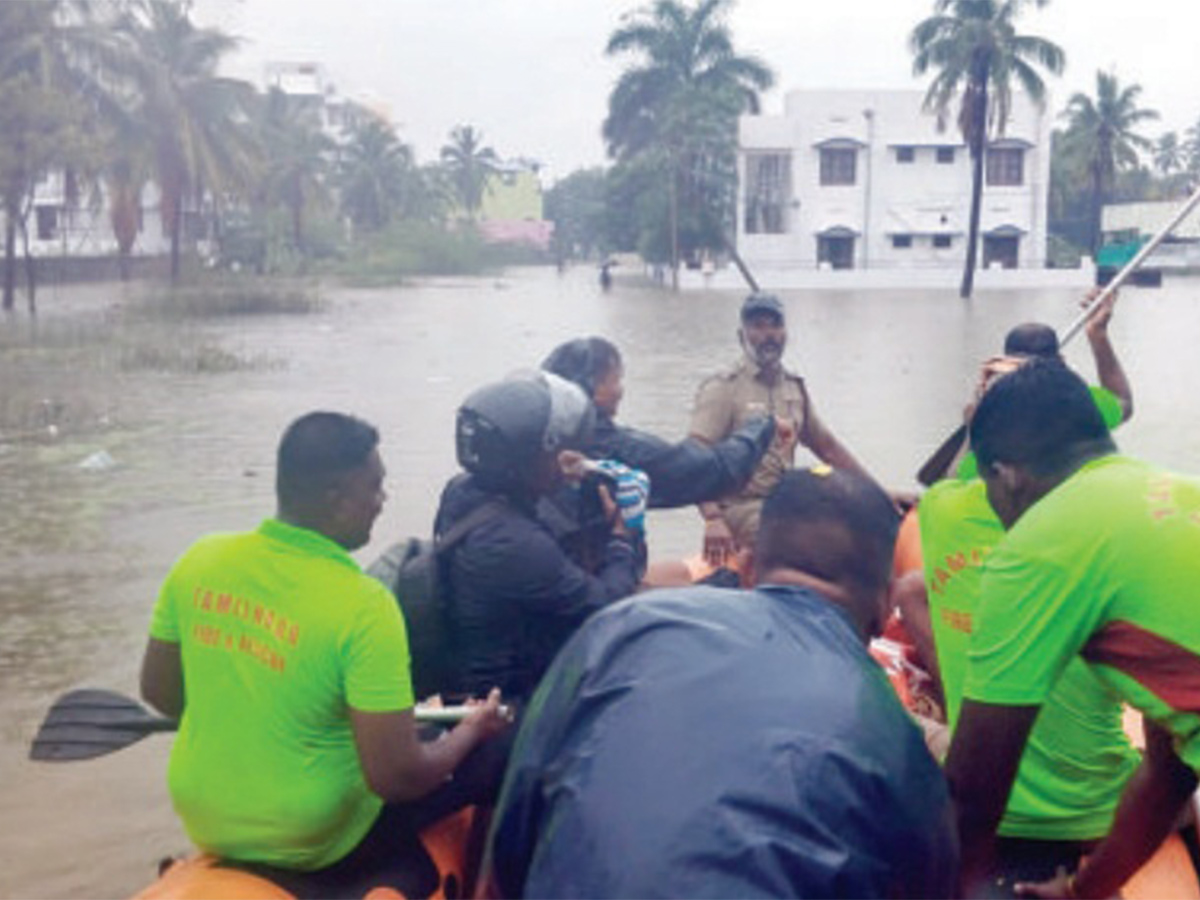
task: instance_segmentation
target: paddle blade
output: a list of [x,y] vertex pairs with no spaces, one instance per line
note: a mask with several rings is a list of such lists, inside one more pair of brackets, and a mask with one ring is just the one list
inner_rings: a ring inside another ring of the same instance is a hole
[[98,757],[134,744],[151,733],[174,730],[178,725],[175,721],[153,715],[134,700],[110,691],[86,689],[67,692],[53,704],[32,742],[29,759],[40,761],[73,761]]
[[968,435],[966,424],[959,426],[942,444],[926,462],[917,473],[917,479],[919,483],[927,487],[931,486],[937,481],[946,475],[950,466]]

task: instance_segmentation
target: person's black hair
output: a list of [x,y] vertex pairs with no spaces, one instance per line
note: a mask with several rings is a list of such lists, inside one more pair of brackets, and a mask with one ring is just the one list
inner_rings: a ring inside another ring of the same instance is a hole
[[[890,498],[876,483],[857,473],[822,466],[812,469],[797,469],[786,472],[764,502],[756,545],[756,566],[761,573],[779,567],[797,569],[835,583],[853,582],[872,590],[884,588],[890,578],[894,547],[899,524],[899,516]],[[814,530],[806,525],[826,530],[829,540],[814,540]],[[827,531],[830,527],[839,528],[846,540],[840,539]]]
[[970,440],[981,472],[998,462],[1022,466],[1038,476],[1051,476],[1066,472],[1086,456],[1115,450],[1115,444],[1085,382],[1059,359],[1033,358],[1016,370],[997,379],[983,396],[971,421]]
[[597,335],[570,340],[555,347],[543,362],[541,368],[576,384],[582,388],[590,399],[594,399],[595,389],[608,373],[621,364],[620,350],[611,342]]
[[1018,325],[1011,329],[1006,336],[1004,344],[1004,354],[1010,356],[1049,358],[1057,358],[1060,350],[1057,335],[1050,326],[1040,323],[1031,322]]
[[288,511],[310,513],[321,508],[327,501],[327,492],[341,476],[365,464],[379,442],[379,432],[371,425],[353,416],[335,412],[317,411],[302,416],[291,423],[285,431],[278,446],[276,476],[276,492],[280,508]]

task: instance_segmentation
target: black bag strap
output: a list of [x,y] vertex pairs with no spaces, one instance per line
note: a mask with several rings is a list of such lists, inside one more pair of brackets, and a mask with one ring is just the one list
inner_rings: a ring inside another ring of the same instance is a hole
[[441,535],[436,535],[434,539],[435,554],[440,554],[450,549],[466,537],[469,532],[482,523],[499,515],[508,504],[505,499],[493,497],[474,509]]

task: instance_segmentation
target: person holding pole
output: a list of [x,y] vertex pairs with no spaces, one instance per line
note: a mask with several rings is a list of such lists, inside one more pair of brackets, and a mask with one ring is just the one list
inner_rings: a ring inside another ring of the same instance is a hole
[[1119,803],[1110,833],[1079,868],[1038,884],[1017,885],[1019,893],[1058,897],[1111,897],[1169,834],[1196,787],[1200,756],[1200,619],[1193,594],[1200,581],[1200,479],[1178,475],[1120,454],[1083,381],[1057,360],[1033,360],[997,380],[984,395],[971,422],[970,435],[990,504],[1008,532],[989,556],[982,580],[979,612],[974,621],[961,712],[945,768],[956,797],[963,848],[963,891],[977,894],[990,869],[996,830],[1035,718],[1070,661],[1080,657],[1115,696],[1145,714],[1147,750]]
[[439,741],[422,742],[416,728],[405,625],[395,599],[383,584],[364,574],[349,554],[367,543],[386,496],[376,428],[356,418],[335,412],[312,412],[292,422],[279,441],[276,479],[277,513],[251,532],[209,535],[196,542],[170,570],[155,606],[141,673],[142,698],[180,726],[170,757],[168,780],[174,806],[195,845],[235,865],[256,870],[306,896],[357,896],[377,885],[424,897],[423,869],[402,864],[420,852],[417,833],[424,817],[486,798],[467,795],[465,771],[508,725],[495,690]]

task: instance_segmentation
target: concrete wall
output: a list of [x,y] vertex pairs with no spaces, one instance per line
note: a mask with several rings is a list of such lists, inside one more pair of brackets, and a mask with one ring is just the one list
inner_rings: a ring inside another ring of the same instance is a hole
[[[896,270],[962,268],[970,203],[971,159],[953,124],[940,131],[935,117],[921,111],[923,92],[915,91],[793,91],[787,95],[782,116],[745,116],[740,119],[738,249],[748,263],[817,269],[818,235],[833,228],[854,234],[854,267]],[[1046,254],[1046,203],[1049,169],[1049,118],[1023,95],[1015,95],[1004,141],[1024,149],[1024,177],[1021,186],[985,186],[980,226],[982,235],[999,228],[1019,235],[1018,266],[1043,268]],[[743,215],[747,188],[747,153],[782,152],[791,154],[791,197],[786,234],[745,234]],[[856,147],[856,178],[852,185],[838,186],[820,184],[821,146]],[[911,235],[909,248],[893,247],[893,235]],[[950,248],[934,247],[934,234],[950,239]],[[900,162],[899,147],[912,148],[912,161]],[[938,147],[953,156],[952,162],[938,162]]]

